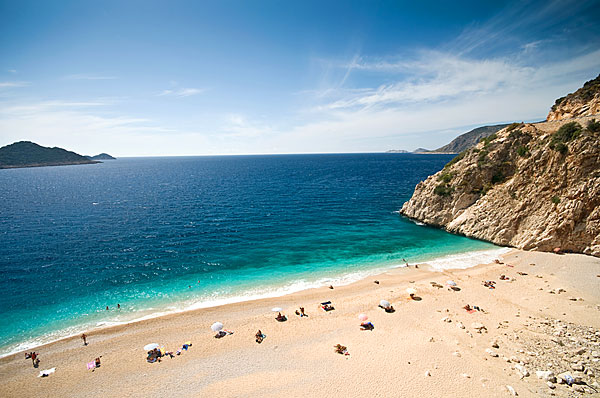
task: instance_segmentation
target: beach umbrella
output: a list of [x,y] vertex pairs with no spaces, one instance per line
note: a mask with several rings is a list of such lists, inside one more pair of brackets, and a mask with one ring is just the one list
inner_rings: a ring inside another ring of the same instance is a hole
[[391,306],[390,302],[386,300],[381,300],[380,302],[380,306],[385,307],[383,308],[387,308]]
[[358,317],[359,320],[363,322],[367,320],[368,318],[369,317],[365,314],[359,314]]
[[214,332],[218,332],[222,330],[224,326],[221,322],[216,322],[211,325],[211,330]]
[[154,350],[155,349],[159,347],[159,344],[155,343],[151,343],[146,345],[142,348],[146,351]]
[[282,310],[282,308],[280,307],[276,307],[272,308],[272,311],[275,312],[281,312]]
[[448,280],[447,283],[447,285],[452,286],[457,286],[456,282],[455,282],[452,280]]
[[406,291],[408,294],[412,296],[412,295],[416,294],[417,290],[413,288],[407,288]]

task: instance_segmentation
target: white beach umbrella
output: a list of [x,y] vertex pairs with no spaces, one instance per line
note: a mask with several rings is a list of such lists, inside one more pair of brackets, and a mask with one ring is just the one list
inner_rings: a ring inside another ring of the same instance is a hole
[[218,332],[222,330],[224,326],[221,322],[216,322],[211,325],[211,330],[214,332]]
[[386,300],[381,300],[380,302],[380,306],[384,307],[386,308],[391,306],[390,302]]
[[453,281],[453,280],[449,280],[445,283],[447,283],[447,285],[452,286],[457,286],[456,282]]
[[274,307],[273,309],[272,307],[272,312],[281,312],[282,310],[282,308],[280,307]]
[[416,294],[417,290],[414,288],[407,288],[406,291],[409,295],[412,295]]
[[159,347],[159,344],[155,343],[151,343],[146,345],[142,348],[146,351],[154,350],[155,349]]
[[363,322],[365,322],[368,318],[369,317],[365,314],[359,314],[358,317],[359,320]]

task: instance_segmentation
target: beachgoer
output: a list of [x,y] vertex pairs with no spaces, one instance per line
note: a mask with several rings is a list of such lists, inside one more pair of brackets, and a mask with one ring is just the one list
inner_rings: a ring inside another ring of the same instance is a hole
[[101,365],[100,357],[96,357],[98,358],[95,358],[95,362],[96,368],[100,367]]
[[286,317],[279,312],[276,318],[276,320],[282,322],[286,320]]
[[308,316],[305,314],[305,310],[304,307],[300,307],[300,308],[301,317]]
[[108,311],[109,310],[109,306],[106,306],[106,310]]
[[84,332],[81,336],[82,341],[83,339],[84,346],[87,346],[87,342],[86,339],[87,337],[85,333]]
[[256,342],[260,344],[263,340],[264,339],[264,335],[263,335],[261,330],[258,330],[258,331],[255,336],[256,340]]
[[370,322],[364,322],[360,324],[361,330],[372,330],[374,329],[374,325]]
[[333,289],[335,288],[331,285],[330,284],[329,289]]
[[298,311],[300,310],[296,310],[295,313],[296,315],[301,316],[300,312]]
[[379,284],[380,282],[377,280],[374,281],[375,284]]
[[338,344],[334,346],[335,350],[334,351],[339,354],[345,355],[349,355],[347,351],[347,347],[340,345],[342,344]]
[[119,303],[118,305],[117,303],[117,309],[120,309],[121,308]]
[[37,352],[32,352],[30,358],[32,359],[32,363],[33,367],[36,367],[36,363],[39,363],[38,354],[35,353]]

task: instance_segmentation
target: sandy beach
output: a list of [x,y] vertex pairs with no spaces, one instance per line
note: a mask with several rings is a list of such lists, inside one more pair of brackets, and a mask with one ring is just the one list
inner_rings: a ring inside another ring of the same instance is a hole
[[[464,270],[433,272],[425,267],[393,270],[346,286],[308,290],[284,296],[186,312],[126,325],[89,332],[86,347],[78,336],[36,348],[41,361],[37,370],[21,353],[0,359],[0,397],[79,397],[83,395],[109,397],[175,396],[266,397],[339,396],[351,397],[468,396],[503,397],[512,396],[511,388],[520,396],[600,396],[595,379],[600,372],[600,259],[576,254],[561,255],[513,250],[499,259],[503,264],[487,264]],[[189,350],[173,358],[166,357],[159,363],[147,363],[143,345],[155,342],[174,352],[187,340],[193,343]],[[536,370],[559,374],[566,371],[587,383],[570,386],[537,378]],[[216,340],[209,325],[218,320],[235,333]],[[376,328],[371,331],[360,331],[357,315],[365,313]],[[271,307],[282,307],[289,320],[280,323],[275,320]],[[382,299],[390,301],[396,309],[395,313],[387,313],[377,306]],[[85,365],[100,355],[102,364],[92,372]],[[331,299],[334,311],[324,312],[318,304]],[[336,343],[346,346],[350,355],[334,353]],[[40,370],[56,368],[55,373],[45,378],[37,377]],[[256,344],[254,336],[259,328],[266,336],[262,344]],[[416,288],[418,300],[409,299],[406,288]],[[296,317],[294,310],[302,306],[309,317]],[[495,280],[495,290],[482,286],[484,280]],[[459,291],[448,289],[447,280],[456,281]],[[462,307],[468,304],[482,310],[469,312]],[[503,274],[511,280],[499,280]],[[444,286],[435,288],[431,281]]]

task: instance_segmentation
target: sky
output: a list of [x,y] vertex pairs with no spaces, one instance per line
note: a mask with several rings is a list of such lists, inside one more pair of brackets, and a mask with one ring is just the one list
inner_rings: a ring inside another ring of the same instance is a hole
[[23,139],[90,155],[106,152],[116,156],[159,156],[300,153],[378,152],[393,149],[438,148],[472,127],[509,122],[544,120],[553,102],[600,74],[600,0],[492,1],[242,1],[63,0],[57,1],[0,0],[0,147]]

